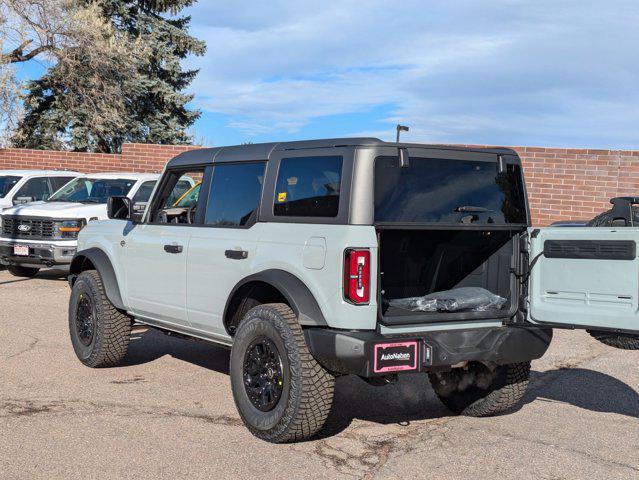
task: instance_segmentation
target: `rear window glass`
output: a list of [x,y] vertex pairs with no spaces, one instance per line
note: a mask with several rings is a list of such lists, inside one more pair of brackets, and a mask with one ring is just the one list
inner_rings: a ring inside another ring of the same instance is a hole
[[279,216],[322,217],[334,217],[338,215],[343,160],[342,156],[317,156],[315,157],[304,157],[286,158],[281,160],[277,180],[274,205],[274,215]]
[[526,212],[522,173],[519,165],[505,164],[504,172],[498,172],[498,162],[419,158],[411,157],[409,167],[400,169],[398,157],[379,157],[375,164],[375,218],[377,222],[418,223],[436,222],[449,223],[526,224]]

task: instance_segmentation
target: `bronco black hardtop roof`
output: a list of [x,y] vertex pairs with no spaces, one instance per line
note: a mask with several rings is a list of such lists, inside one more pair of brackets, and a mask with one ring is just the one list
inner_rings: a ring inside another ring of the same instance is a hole
[[183,166],[190,166],[202,164],[247,161],[268,160],[275,151],[290,151],[310,149],[346,147],[377,147],[414,148],[426,148],[436,150],[442,150],[500,154],[518,156],[512,149],[499,147],[460,146],[454,145],[385,142],[377,138],[367,137],[356,137],[352,138],[343,138],[252,144],[196,149],[181,153],[168,162],[167,167],[172,168]]

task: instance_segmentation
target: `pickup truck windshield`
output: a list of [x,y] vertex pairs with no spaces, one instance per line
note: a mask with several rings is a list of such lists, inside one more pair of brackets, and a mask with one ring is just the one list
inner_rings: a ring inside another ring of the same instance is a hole
[[106,203],[110,196],[122,196],[127,195],[135,183],[135,180],[127,179],[111,179],[89,178],[77,178],[58,191],[50,197],[49,202],[67,202],[90,203]]
[[22,177],[16,176],[0,176],[0,198],[4,198],[6,196]]
[[525,224],[527,219],[523,179],[520,165],[506,163],[503,172],[499,173],[497,162],[441,159],[410,157],[409,167],[401,168],[397,157],[378,157],[375,163],[375,222],[411,223],[486,224]]

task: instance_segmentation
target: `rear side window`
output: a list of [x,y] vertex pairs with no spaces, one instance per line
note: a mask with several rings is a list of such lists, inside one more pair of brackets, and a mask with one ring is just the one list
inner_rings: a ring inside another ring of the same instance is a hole
[[281,160],[278,175],[274,203],[274,215],[279,216],[322,217],[334,217],[338,215],[343,160],[343,156],[318,156],[316,157],[303,157],[285,158]]
[[241,227],[250,225],[256,220],[264,178],[265,163],[251,163],[223,164],[214,166],[205,219],[205,224],[218,227]]

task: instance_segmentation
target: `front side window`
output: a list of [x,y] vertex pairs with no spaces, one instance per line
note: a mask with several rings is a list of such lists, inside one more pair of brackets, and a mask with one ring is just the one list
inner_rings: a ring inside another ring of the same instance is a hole
[[133,197],[132,202],[133,204],[141,202],[148,202],[156,183],[156,181],[148,181],[143,183]]
[[25,182],[15,194],[15,199],[23,198],[27,198],[31,201],[37,201],[46,200],[50,194],[49,184],[46,177],[41,177],[39,178],[33,178]]
[[316,157],[303,157],[285,158],[281,160],[277,179],[273,213],[277,216],[322,217],[334,217],[338,215],[343,160],[342,156],[318,156]]
[[0,198],[4,198],[13,188],[21,179],[23,177],[15,176],[0,176]]
[[197,215],[199,203],[199,197],[196,195],[193,201],[181,203],[180,200],[187,196],[191,192],[194,179],[202,179],[204,174],[204,166],[199,169],[193,169],[186,171],[182,170],[168,171],[165,176],[159,189],[152,202],[154,206],[150,216],[152,223],[183,224],[192,224],[201,222],[200,217]]
[[220,227],[240,227],[247,226],[256,220],[264,178],[265,162],[249,163],[223,164],[214,166],[205,220],[206,225]]
[[411,157],[409,167],[401,168],[397,157],[379,157],[375,163],[375,222],[417,223],[508,224],[525,224],[527,220],[522,172],[519,165],[506,163],[503,172],[499,172],[497,161],[478,161]]
[[116,179],[84,178],[80,177],[71,182],[51,196],[49,201],[66,202],[93,203],[106,203],[109,197],[114,196],[126,196],[129,192],[135,183],[135,180],[127,179]]

